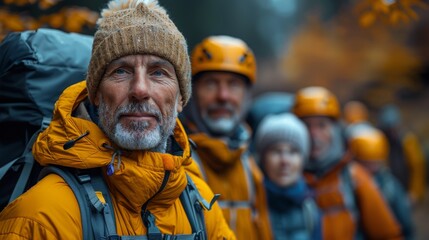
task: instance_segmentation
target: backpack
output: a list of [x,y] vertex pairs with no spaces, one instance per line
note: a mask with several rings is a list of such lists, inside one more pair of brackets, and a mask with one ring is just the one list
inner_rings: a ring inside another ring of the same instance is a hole
[[51,119],[55,101],[66,87],[84,79],[90,59],[93,37],[74,33],[65,33],[58,30],[48,29],[38,29],[40,30],[10,33],[0,44],[0,94],[0,177],[0,211],[10,202],[37,182],[37,177],[41,168],[32,158],[31,148],[39,132],[47,127]]
[[[209,203],[203,199],[189,176],[187,176],[188,183],[180,198],[181,202],[191,226],[193,233],[188,235],[163,235],[156,226],[154,216],[149,213],[142,216],[148,231],[148,236],[116,236],[115,220],[108,188],[100,172],[100,168],[80,170],[58,166],[41,167],[34,159],[32,153],[32,147],[39,133],[48,127],[50,122],[55,102],[65,88],[84,79],[91,55],[92,37],[74,33],[65,33],[58,30],[48,29],[40,29],[35,31],[26,31],[9,34],[0,44],[0,101],[0,129],[2,133],[0,140],[0,190],[0,211],[10,202],[15,199],[48,174],[56,174],[60,176],[66,181],[73,191],[80,207],[82,225],[83,239],[207,239],[204,220],[203,210],[210,210],[219,195],[215,196]],[[96,195],[96,190],[103,194],[106,203],[102,203]]]
[[[204,239],[208,239],[206,234],[203,210],[210,210],[216,200],[220,195],[216,194],[209,204],[200,194],[191,178],[187,174],[187,186],[181,194],[180,199],[192,229],[192,234],[174,235],[162,234],[155,224],[155,217],[148,211],[142,214],[142,218],[147,230],[147,236],[120,236],[116,234],[116,230],[114,212],[112,206],[112,201],[110,197],[107,185],[102,176],[100,168],[88,169],[81,170],[57,166],[49,166],[42,169],[39,178],[40,179],[52,173],[61,176],[67,183],[73,191],[78,202],[80,208],[83,238],[84,240],[91,239],[106,239],[149,240],[176,239],[181,240]],[[102,203],[95,193],[101,191],[106,203]]]

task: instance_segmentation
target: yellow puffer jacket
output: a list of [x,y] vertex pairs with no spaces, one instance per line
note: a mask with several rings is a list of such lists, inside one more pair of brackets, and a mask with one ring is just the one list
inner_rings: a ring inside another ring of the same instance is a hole
[[[263,177],[253,158],[244,156],[245,146],[236,150],[231,150],[223,141],[210,137],[203,133],[195,133],[188,136],[196,143],[197,157],[194,158],[199,161],[201,173],[203,174],[208,184],[214,192],[221,194],[219,201],[226,219],[230,227],[235,233],[238,239],[248,240],[251,239],[272,239],[268,214],[265,191],[263,187]],[[248,171],[244,170],[248,166]],[[231,206],[233,203],[235,207]]]
[[[118,157],[115,161],[115,172],[110,176],[104,176],[109,188],[112,199],[118,235],[146,235],[146,228],[141,219],[141,207],[160,189],[166,170],[172,171],[164,189],[149,201],[147,209],[156,217],[156,226],[165,234],[188,234],[192,231],[179,197],[187,182],[184,166],[193,164],[190,154],[188,139],[181,124],[178,120],[174,133],[175,139],[184,151],[182,156],[143,151],[124,151],[121,156],[121,162],[118,167]],[[63,179],[56,175],[50,174],[32,188],[9,205],[0,215],[0,239],[82,239],[81,219],[78,204],[71,189],[67,185]],[[109,145],[115,149],[115,146],[92,121],[74,117],[72,113],[87,97],[85,81],[67,88],[56,104],[53,120],[47,130],[40,134],[33,148],[33,152],[37,161],[43,165],[52,164],[82,169],[100,167],[106,172],[106,166],[111,162],[114,151],[103,146]],[[205,221],[209,239],[236,239],[227,225],[222,215],[221,209],[216,203],[210,211],[205,211]],[[190,174],[199,191],[206,200],[210,201],[214,195],[202,179]],[[76,142],[73,148],[64,151],[63,146],[68,140],[75,139],[89,130],[89,135]]]

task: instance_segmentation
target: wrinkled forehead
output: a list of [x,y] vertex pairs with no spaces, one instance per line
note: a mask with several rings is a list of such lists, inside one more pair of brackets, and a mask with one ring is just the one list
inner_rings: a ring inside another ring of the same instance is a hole
[[114,60],[109,63],[108,67],[112,65],[129,64],[143,64],[147,65],[149,64],[153,65],[155,64],[163,66],[168,67],[174,70],[174,65],[166,59],[155,55],[147,54],[137,54],[133,55],[128,55],[118,58]]

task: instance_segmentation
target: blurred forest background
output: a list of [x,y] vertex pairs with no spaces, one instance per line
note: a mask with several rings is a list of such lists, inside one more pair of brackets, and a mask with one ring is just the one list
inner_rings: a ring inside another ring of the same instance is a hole
[[[165,7],[174,21],[187,39],[190,51],[200,40],[209,35],[225,34],[243,39],[254,50],[258,64],[258,79],[253,93],[255,97],[268,91],[281,91],[293,93],[299,88],[314,85],[325,86],[336,94],[342,104],[351,100],[359,100],[366,104],[371,114],[371,119],[375,124],[378,111],[386,104],[395,104],[400,108],[405,126],[418,135],[428,159],[429,152],[429,0],[232,0],[203,1],[199,0],[159,0],[160,4]],[[93,0],[3,0],[0,4],[0,40],[9,32],[44,27],[61,29],[69,32],[94,33],[99,11],[105,7],[107,1]],[[422,239],[428,239],[429,235],[421,235]]]

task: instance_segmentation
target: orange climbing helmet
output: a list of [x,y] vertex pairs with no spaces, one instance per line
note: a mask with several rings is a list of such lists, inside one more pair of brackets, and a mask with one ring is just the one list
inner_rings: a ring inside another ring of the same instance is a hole
[[256,80],[256,60],[252,51],[245,42],[237,38],[226,36],[211,36],[204,39],[201,43],[197,44],[192,52],[191,58],[192,64],[192,75],[194,76],[199,73],[207,71],[226,71],[240,74],[248,78],[251,83],[254,84]]
[[345,104],[343,109],[344,115],[344,119],[347,124],[353,124],[366,121],[368,120],[368,110],[366,106],[361,102],[357,101],[350,101]]
[[293,112],[300,118],[304,117],[317,116],[325,116],[330,117],[337,120],[340,116],[340,109],[337,98],[333,95],[330,91],[323,87],[308,87],[300,90],[296,93],[294,106],[293,107]]
[[351,152],[357,160],[364,161],[369,161],[373,162],[378,161],[383,162],[387,161],[389,153],[389,147],[388,142],[385,135],[379,130],[374,128],[374,129],[363,131],[353,136],[349,141],[349,147]]

